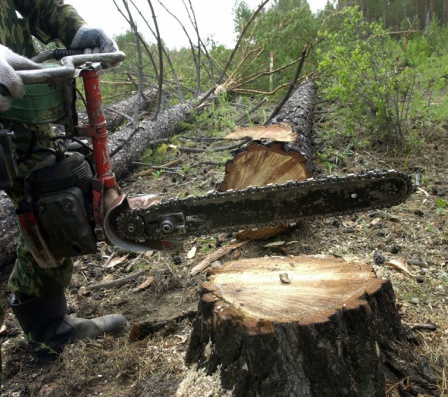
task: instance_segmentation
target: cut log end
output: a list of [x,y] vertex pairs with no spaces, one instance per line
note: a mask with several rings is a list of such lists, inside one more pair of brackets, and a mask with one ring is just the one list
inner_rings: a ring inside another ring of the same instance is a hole
[[312,174],[307,168],[306,164],[307,160],[300,152],[288,151],[284,144],[276,142],[270,145],[264,145],[258,142],[254,142],[248,146],[245,150],[240,153],[230,162],[226,166],[226,172],[224,180],[221,185],[220,190],[225,191],[232,189],[239,190],[252,186],[262,187],[270,183],[279,184],[285,183],[289,181],[299,181],[310,178]]
[[[220,187],[219,191],[236,190],[241,190],[250,186],[259,187],[265,186],[269,184],[281,184],[291,181],[300,181],[310,178],[312,174],[307,165],[307,160],[301,153],[288,149],[287,145],[281,142],[277,142],[266,145],[259,142],[253,142],[245,148],[245,150],[236,155],[233,160],[227,163],[225,177]],[[249,229],[240,231],[236,235],[237,240],[255,240],[266,239],[279,234],[289,229],[289,225],[280,225],[282,226],[272,227],[267,226],[256,229]]]
[[257,140],[258,141],[263,140],[279,142],[293,142],[297,139],[297,135],[292,129],[291,125],[286,123],[279,123],[266,126],[255,126],[237,129],[237,130],[229,134],[224,138],[229,139],[241,139],[249,137],[253,140]]

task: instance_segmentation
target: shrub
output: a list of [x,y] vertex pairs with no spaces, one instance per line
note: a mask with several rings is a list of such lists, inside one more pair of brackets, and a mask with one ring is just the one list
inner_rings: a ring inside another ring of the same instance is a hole
[[411,130],[407,125],[410,101],[415,85],[415,75],[413,69],[401,68],[400,59],[402,52],[399,42],[391,38],[389,33],[383,29],[379,23],[364,20],[361,12],[349,6],[334,16],[340,19],[337,30],[320,32],[326,40],[325,49],[319,48],[321,58],[319,69],[323,76],[321,90],[335,105],[342,116],[346,134],[359,139],[353,141],[370,142],[381,141],[403,148],[416,143]]

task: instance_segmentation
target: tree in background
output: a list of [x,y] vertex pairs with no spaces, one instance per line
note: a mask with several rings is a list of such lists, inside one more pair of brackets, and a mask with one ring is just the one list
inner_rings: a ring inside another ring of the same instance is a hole
[[[162,37],[158,38],[156,30],[157,16],[153,15],[152,21],[144,16],[151,14],[135,7],[132,1],[123,0],[126,11],[121,12],[130,24],[130,32],[116,38],[120,46],[128,55],[121,73],[123,84],[122,90],[136,89],[138,81],[144,79],[144,87],[162,87],[165,106],[190,98],[196,98],[204,94],[223,92],[233,95],[250,94],[272,95],[290,87],[301,59],[303,48],[312,48],[316,36],[317,26],[306,0],[278,0],[270,7],[266,9],[267,0],[263,1],[257,9],[251,10],[244,1],[237,2],[234,9],[234,27],[239,37],[238,45],[232,50],[216,44],[210,39],[203,41],[200,35],[191,3],[187,0],[182,2],[189,11],[191,25],[195,33],[190,37],[184,24],[190,22],[180,21],[163,3],[162,6],[184,30],[190,44],[188,48],[172,50],[166,48]],[[132,22],[132,13],[139,13],[152,32],[155,43],[149,42],[136,32]],[[305,67],[310,74],[316,66],[316,61],[311,67],[309,53]],[[275,61],[273,71],[269,67],[270,53],[274,53]],[[123,82],[128,79],[128,86]],[[113,0],[118,8],[119,3]]]
[[341,122],[345,127],[344,133],[352,139],[354,143],[365,145],[374,141],[390,143],[406,149],[415,142],[408,124],[409,107],[415,84],[415,75],[412,69],[400,69],[399,61],[403,52],[398,42],[392,39],[379,23],[366,21],[358,8],[343,8],[331,22],[338,29],[324,30],[320,34],[326,39],[322,47],[318,49],[321,59],[319,66],[321,73],[321,89],[326,97],[332,101],[336,110],[341,116]]
[[[346,7],[350,2],[328,3],[325,10],[314,16],[305,0],[264,0],[257,9],[253,10],[242,0],[234,6],[234,30],[240,36],[234,50],[215,43],[209,39],[202,41],[198,29],[189,40],[189,47],[169,50],[154,31],[154,42],[149,42],[138,34],[128,32],[117,38],[118,44],[127,54],[127,58],[110,85],[123,98],[138,89],[140,79],[144,88],[155,90],[160,96],[157,102],[167,108],[179,102],[191,99],[199,101],[209,96],[220,99],[220,103],[245,96],[265,100],[266,96],[276,100],[300,83],[300,78],[295,80],[296,73],[304,58],[302,78],[315,79],[323,96],[331,100],[333,111],[332,117],[339,117],[342,133],[358,144],[382,142],[391,143],[407,149],[418,143],[410,123],[436,116],[440,120],[442,99],[434,100],[435,91],[440,92],[446,88],[448,72],[446,59],[448,40],[448,31],[434,17],[424,30],[415,29],[409,19],[396,21],[399,31],[386,30],[380,20],[385,9],[382,5],[403,9],[410,15],[413,9],[409,5],[411,1],[357,1],[358,7]],[[274,69],[269,71],[269,55],[274,52]],[[439,7],[442,3],[428,1],[429,6]],[[141,56],[138,55],[136,39],[140,41]],[[146,16],[145,10],[129,9]],[[172,15],[176,23],[189,23],[179,21]],[[414,5],[424,4],[413,0]]]
[[[306,0],[275,0],[269,8],[260,13],[252,25],[251,29],[243,40],[242,45],[243,51],[241,55],[251,59],[246,68],[241,70],[241,76],[243,80],[252,81],[247,87],[256,92],[270,92],[270,82],[269,65],[271,52],[273,54],[274,62],[273,87],[286,87],[293,78],[295,67],[299,61],[304,47],[312,48],[315,44],[315,40],[317,32],[317,23]],[[244,1],[239,1],[234,10],[235,16],[234,20],[236,32],[240,34],[245,23],[253,12]],[[315,68],[316,64],[311,52],[309,52],[304,67],[304,74],[311,73]],[[257,75],[264,72],[264,76],[257,79],[252,78]],[[250,52],[252,56],[246,56]]]
[[448,21],[448,0],[354,0],[338,0],[337,5],[338,9],[349,7],[359,7],[363,14],[365,19],[369,21],[382,21],[384,28],[390,28],[398,30],[402,21],[407,21],[417,28],[424,29],[428,26],[435,17],[442,26],[446,26]]

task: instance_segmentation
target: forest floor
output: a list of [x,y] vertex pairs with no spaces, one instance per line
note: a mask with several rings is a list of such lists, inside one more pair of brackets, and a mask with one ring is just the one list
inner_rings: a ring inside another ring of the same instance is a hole
[[[66,347],[57,360],[43,364],[34,358],[10,310],[0,334],[2,345],[4,386],[0,396],[42,396],[51,397],[74,396],[138,397],[191,396],[230,396],[231,392],[220,390],[219,373],[209,376],[185,364],[185,354],[188,347],[192,315],[197,309],[201,285],[207,277],[205,272],[191,277],[190,270],[209,254],[233,242],[231,234],[190,239],[185,243],[185,251],[175,256],[149,251],[143,254],[128,253],[105,245],[99,245],[98,254],[77,259],[75,263],[75,274],[67,294],[69,314],[87,318],[118,311],[126,316],[131,325],[147,322],[168,321],[151,335],[131,338],[129,334],[116,338],[109,337],[79,342]],[[390,209],[304,222],[290,230],[267,241],[252,241],[223,255],[215,267],[231,259],[277,255],[324,254],[363,261],[373,267],[379,277],[388,277],[392,282],[403,324],[410,328],[420,342],[416,349],[426,358],[439,374],[439,382],[433,395],[448,396],[447,370],[448,366],[448,173],[446,154],[448,150],[448,124],[421,131],[425,141],[420,153],[403,158],[382,147],[373,152],[346,150],[346,146],[334,147],[334,156],[323,163],[315,157],[316,175],[336,174],[343,175],[369,169],[394,169],[420,175],[420,187],[407,202]],[[204,153],[180,154],[179,172],[160,172],[147,176],[132,176],[121,185],[129,193],[160,193],[167,197],[203,193],[215,189],[224,177],[224,161],[231,153],[213,153],[213,147],[223,143],[208,144]],[[91,288],[101,283],[122,278],[138,272],[139,276],[120,287]],[[387,396],[405,395],[406,380],[386,385]],[[316,133],[326,126],[316,116]],[[179,156],[175,149],[169,147],[166,156]],[[1,290],[6,291],[4,268]],[[317,138],[316,153],[321,149]],[[192,141],[195,146],[203,143]],[[269,247],[273,241],[279,244]]]

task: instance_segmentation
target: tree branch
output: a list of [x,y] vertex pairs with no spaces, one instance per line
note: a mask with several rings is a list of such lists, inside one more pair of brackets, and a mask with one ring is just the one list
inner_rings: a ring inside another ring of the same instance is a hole
[[290,84],[289,88],[287,92],[283,98],[274,110],[267,121],[266,120],[265,125],[266,125],[274,118],[285,103],[291,95],[297,81],[300,75],[304,62],[305,58],[307,54],[307,46],[305,46],[302,51],[301,59],[297,67],[296,72]]

